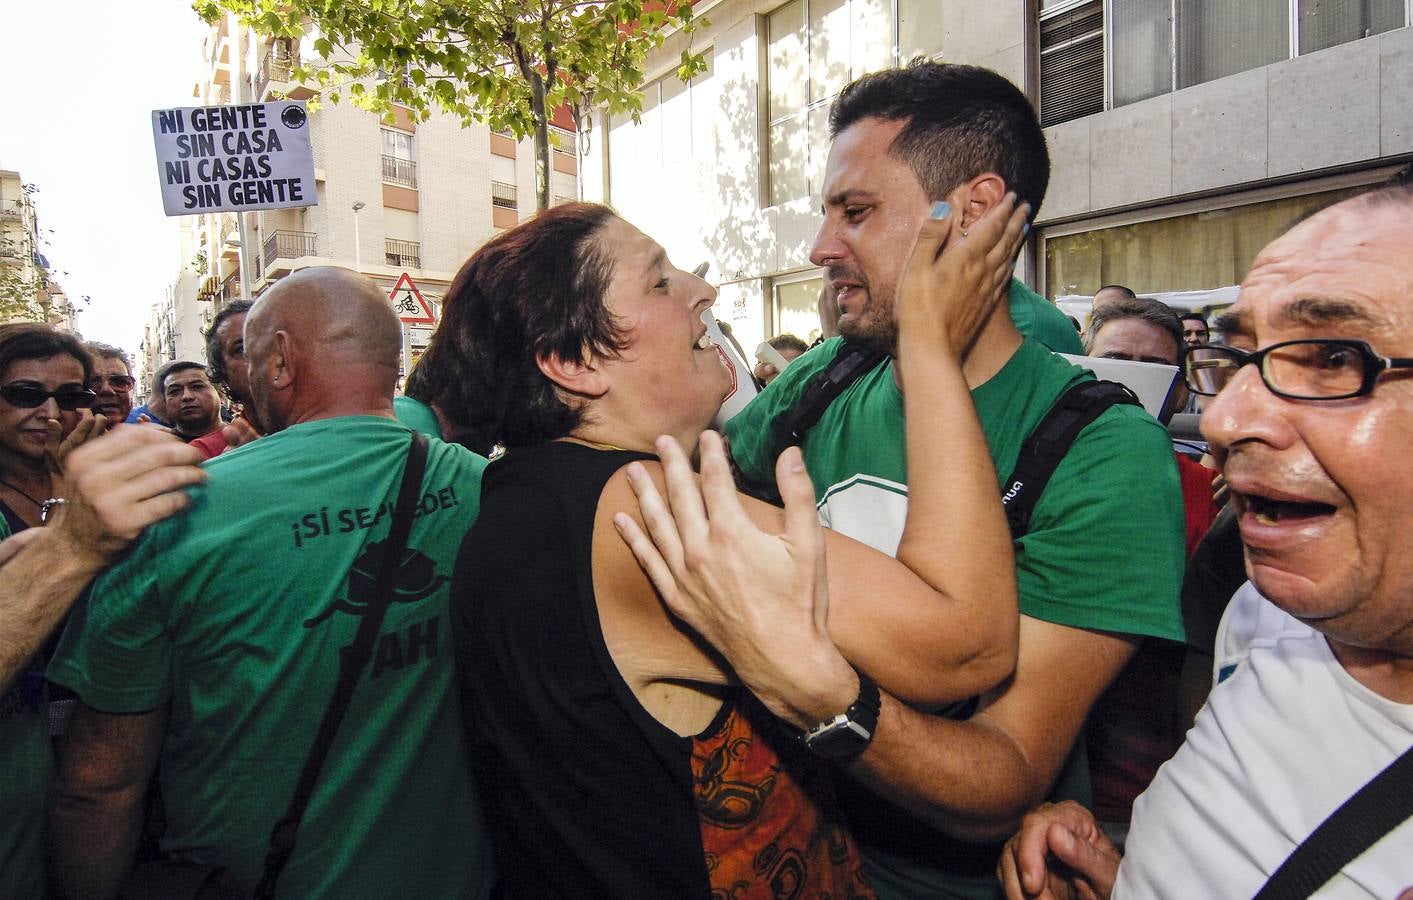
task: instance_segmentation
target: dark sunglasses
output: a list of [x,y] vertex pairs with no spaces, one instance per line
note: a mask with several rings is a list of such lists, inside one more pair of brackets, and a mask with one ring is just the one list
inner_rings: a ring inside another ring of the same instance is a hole
[[131,390],[135,384],[135,378],[125,375],[96,375],[89,379],[89,388],[95,391],[105,383],[114,390],[123,392]]
[[32,409],[40,406],[52,397],[61,410],[72,411],[91,406],[97,395],[92,391],[81,388],[65,386],[55,391],[49,391],[34,384],[13,383],[0,387],[0,398],[13,407],[25,409]]

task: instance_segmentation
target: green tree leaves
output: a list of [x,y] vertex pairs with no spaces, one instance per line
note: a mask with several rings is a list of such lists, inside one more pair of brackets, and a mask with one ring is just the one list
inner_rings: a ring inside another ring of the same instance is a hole
[[[548,207],[550,192],[548,121],[561,105],[569,106],[581,130],[587,129],[593,107],[639,117],[647,54],[675,32],[691,33],[698,25],[689,3],[627,0],[196,0],[192,8],[208,22],[230,13],[259,33],[272,37],[298,37],[311,33],[317,60],[303,60],[294,77],[318,83],[329,101],[338,102],[342,90],[356,106],[384,115],[393,103],[411,108],[424,120],[435,107],[466,122],[482,122],[497,130],[509,129],[517,138],[535,137],[538,209]],[[676,75],[686,81],[706,68],[703,57],[684,49]]]

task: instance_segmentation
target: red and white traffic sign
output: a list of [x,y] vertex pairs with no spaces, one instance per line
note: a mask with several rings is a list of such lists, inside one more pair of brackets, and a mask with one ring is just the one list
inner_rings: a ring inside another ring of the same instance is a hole
[[399,278],[390,294],[390,300],[400,321],[409,324],[434,324],[436,320],[431,306],[423,297],[408,273],[404,272]]

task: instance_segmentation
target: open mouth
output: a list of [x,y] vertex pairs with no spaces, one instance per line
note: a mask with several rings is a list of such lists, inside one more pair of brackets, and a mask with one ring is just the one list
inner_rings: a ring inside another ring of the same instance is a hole
[[1287,524],[1329,515],[1335,513],[1335,507],[1329,504],[1314,502],[1279,500],[1252,494],[1244,494],[1242,498],[1247,509],[1261,525]]
[[710,336],[709,332],[704,332],[697,340],[694,345],[695,349],[700,350],[711,350],[715,345]]

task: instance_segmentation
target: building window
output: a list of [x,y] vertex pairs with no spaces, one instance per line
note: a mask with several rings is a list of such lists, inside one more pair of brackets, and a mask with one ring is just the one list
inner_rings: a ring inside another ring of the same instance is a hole
[[1173,0],[1040,0],[1041,119],[1046,126],[1224,77],[1410,24],[1410,12],[1405,0]]
[[1070,296],[1091,296],[1104,284],[1123,284],[1142,294],[1216,289],[1239,284],[1258,252],[1302,216],[1360,191],[1359,187],[1332,190],[1061,235],[1044,237],[1046,295],[1055,300]]
[[514,184],[498,181],[491,181],[492,206],[514,210],[518,208],[517,193],[517,188]]
[[417,188],[417,176],[414,155],[414,138],[411,134],[384,127],[381,131],[382,139],[382,180],[386,183],[412,188]]
[[1304,0],[1298,0],[1299,53],[1305,54],[1391,30],[1410,24],[1404,0]]
[[[1102,0],[1091,0],[1076,6],[1070,6],[1057,13],[1042,16],[1040,27],[1040,117],[1043,126],[1101,112],[1104,107],[1104,13]],[[1136,5],[1147,0],[1134,0]]]
[[792,334],[810,343],[820,336],[821,330],[818,309],[818,298],[823,285],[823,278],[816,271],[805,275],[774,279],[772,287],[772,322],[775,334]]
[[828,147],[827,124],[830,103],[842,87],[857,76],[890,66],[895,58],[893,0],[793,0],[766,16],[767,97],[768,201],[771,206],[811,196],[818,191]]

